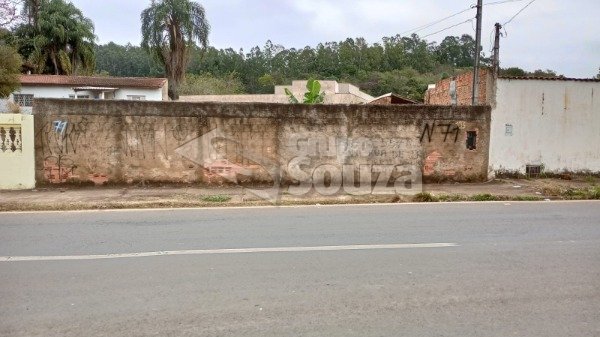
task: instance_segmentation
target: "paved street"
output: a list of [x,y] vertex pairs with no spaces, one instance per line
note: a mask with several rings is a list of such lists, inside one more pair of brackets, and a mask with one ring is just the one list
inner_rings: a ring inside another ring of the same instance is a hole
[[0,214],[0,336],[487,336],[600,336],[600,202],[468,203],[218,209],[110,211]]

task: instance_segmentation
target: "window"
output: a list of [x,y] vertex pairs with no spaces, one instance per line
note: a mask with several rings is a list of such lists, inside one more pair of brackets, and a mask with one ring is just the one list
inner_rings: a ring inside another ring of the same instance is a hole
[[513,134],[513,125],[511,124],[505,124],[505,136],[512,136]]
[[33,101],[34,95],[32,94],[13,94],[13,98],[15,103],[22,107],[30,107],[33,105]]
[[467,134],[466,146],[468,150],[475,150],[476,148],[477,136],[477,132],[475,131],[468,131]]
[[[77,99],[89,99],[90,96],[88,95],[79,95],[78,94]],[[69,95],[69,98],[74,99],[75,99],[75,95]]]
[[527,177],[539,177],[542,171],[542,166],[540,165],[526,165],[526,173]]
[[144,95],[127,95],[127,99],[130,100],[146,100],[146,96]]

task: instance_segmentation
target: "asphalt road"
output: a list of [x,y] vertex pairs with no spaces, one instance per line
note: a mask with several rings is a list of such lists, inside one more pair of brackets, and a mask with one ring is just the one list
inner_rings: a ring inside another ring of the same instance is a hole
[[600,202],[527,202],[523,203],[476,203],[235,209],[166,210],[0,214],[0,336],[462,336],[600,336]]

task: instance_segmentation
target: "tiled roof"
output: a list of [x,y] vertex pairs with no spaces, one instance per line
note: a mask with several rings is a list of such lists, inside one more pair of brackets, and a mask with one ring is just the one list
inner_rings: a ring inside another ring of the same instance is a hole
[[22,85],[39,85],[62,86],[84,86],[107,87],[123,87],[140,88],[155,89],[160,88],[168,81],[164,78],[151,78],[129,77],[103,77],[81,76],[46,75],[21,75],[20,80]]
[[586,78],[577,78],[555,77],[544,77],[528,76],[522,77],[524,76],[499,76],[500,79],[517,80],[537,80],[560,81],[569,81],[592,82],[600,82],[600,79]]

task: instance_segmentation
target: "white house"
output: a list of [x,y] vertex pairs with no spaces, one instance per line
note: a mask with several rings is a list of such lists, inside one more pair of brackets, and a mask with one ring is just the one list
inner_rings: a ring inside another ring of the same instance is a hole
[[53,98],[94,99],[139,100],[150,100],[155,101],[168,100],[168,80],[163,78],[104,77],[78,76],[47,75],[20,75],[21,88],[12,94],[4,103],[11,101],[20,106],[23,113],[30,114],[34,97]]
[[[514,172],[525,174],[573,172],[600,172],[600,79],[586,79],[555,77],[494,77],[492,73],[484,69],[481,73],[479,82],[480,92],[479,103],[492,105],[489,156],[490,178],[499,173]],[[468,72],[439,82],[435,85],[430,86],[425,95],[425,103],[430,104],[452,104],[450,88],[454,88],[455,102],[460,105],[471,103],[472,83],[472,73]]]
[[496,81],[495,104],[493,104],[490,140],[490,168],[492,172],[517,172],[534,174],[538,171],[553,172],[578,172],[585,171],[600,172],[600,80],[593,79],[500,77]]

